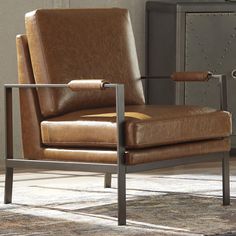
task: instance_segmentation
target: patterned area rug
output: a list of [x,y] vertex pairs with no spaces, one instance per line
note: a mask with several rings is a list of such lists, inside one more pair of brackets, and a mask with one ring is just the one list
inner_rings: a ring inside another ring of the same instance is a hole
[[[99,175],[92,175],[83,180],[86,176],[68,176],[64,175],[61,179],[55,176],[50,179],[37,180],[29,183],[24,180],[16,181],[14,192],[13,204],[6,205],[0,204],[0,235],[67,235],[77,235],[110,236],[127,235],[134,236],[148,235],[152,236],[165,235],[179,235],[236,236],[236,199],[233,197],[231,206],[223,207],[221,199],[216,195],[219,195],[220,181],[209,179],[213,186],[211,195],[198,194],[205,189],[206,183],[202,185],[196,179],[184,178],[182,183],[175,184],[179,185],[186,181],[193,181],[193,183],[198,184],[198,192],[186,193],[173,191],[166,192],[158,188],[158,184],[154,187],[154,183],[158,179],[165,183],[169,182],[169,190],[175,179],[171,178],[165,180],[163,176],[149,176],[145,179],[141,177],[137,178],[131,176],[128,178],[127,205],[127,214],[128,222],[127,226],[117,226],[116,217],[117,213],[116,196],[117,191],[116,186],[110,189],[104,189],[102,186],[103,176]],[[148,180],[150,188],[146,187],[146,180]],[[0,197],[3,192],[0,185]]]
[[160,196],[151,196],[141,197],[128,201],[128,227],[116,227],[116,204],[111,204],[92,207],[85,207],[82,209],[69,210],[57,209],[56,205],[41,206],[35,207],[28,205],[15,204],[2,210],[1,213],[0,235],[95,235],[163,235],[236,235],[236,201],[234,201],[231,207],[221,207],[221,199],[206,198],[182,194],[169,194]]

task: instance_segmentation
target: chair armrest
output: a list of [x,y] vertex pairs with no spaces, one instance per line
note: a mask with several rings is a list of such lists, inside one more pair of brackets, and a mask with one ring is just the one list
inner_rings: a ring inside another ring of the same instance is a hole
[[103,80],[73,80],[68,83],[68,87],[73,91],[84,90],[100,90],[105,89],[105,84],[110,84],[107,81]]
[[227,111],[228,109],[227,89],[227,80],[225,75],[221,74],[213,74],[210,72],[207,71],[203,72],[175,72],[170,76],[142,76],[141,79],[148,79],[146,80],[153,79],[163,79],[165,80],[171,78],[173,82],[187,82],[200,81],[205,82],[209,80],[209,79],[213,79],[218,80],[219,84],[220,84],[219,89],[220,87],[220,106],[221,110],[223,110]]
[[177,81],[181,81],[185,82],[189,81],[207,81],[212,77],[212,73],[207,71],[203,71],[205,72],[176,72],[172,73],[171,78],[172,80]]
[[172,80],[176,81],[177,82],[181,81],[185,82],[198,81],[207,81],[210,79],[215,79],[219,81],[220,86],[220,106],[221,110],[223,110],[227,111],[228,109],[227,89],[227,80],[225,75],[221,74],[217,75],[213,74],[210,72],[176,72],[171,75]]
[[83,90],[102,89],[107,88],[115,88],[117,84],[111,84],[104,80],[73,80],[66,84],[4,84],[4,87],[7,88],[50,88],[70,88],[72,91]]
[[[115,89],[116,97],[116,115],[117,137],[117,144],[118,168],[118,172],[123,170],[125,163],[124,155],[125,153],[124,131],[125,113],[125,99],[124,84],[117,84],[109,83],[104,81],[98,80],[99,82],[94,83],[92,87],[93,88],[89,87],[88,83],[85,83],[83,89],[97,89],[99,84],[99,89]],[[13,121],[12,116],[13,118],[12,104],[13,106],[12,91],[14,89],[26,89],[49,88],[69,88],[69,84],[4,84],[5,94],[5,125],[6,139],[9,143],[9,150],[13,150]],[[82,87],[76,87],[76,90],[78,90]],[[9,152],[11,157],[13,155],[12,152]],[[102,88],[101,86],[102,83]]]
[[141,78],[142,80],[163,79],[167,79],[171,78],[173,81],[177,82],[184,81],[182,82],[193,81],[207,81],[212,77],[212,73],[207,71],[203,72],[175,72],[170,75],[162,75],[142,76]]

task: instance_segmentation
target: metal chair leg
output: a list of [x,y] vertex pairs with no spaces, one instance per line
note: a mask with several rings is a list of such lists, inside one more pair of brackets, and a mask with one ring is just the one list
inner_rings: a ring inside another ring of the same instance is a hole
[[112,177],[111,173],[105,173],[104,178],[104,188],[111,188],[111,181]]
[[222,176],[223,192],[223,205],[230,205],[230,179],[229,162],[229,153],[225,153],[222,160]]
[[126,175],[125,154],[125,137],[124,133],[125,115],[124,91],[124,85],[120,84],[119,83],[116,87],[116,111],[117,117],[116,115],[117,127],[117,170],[118,178],[117,176],[118,182],[118,225],[126,225]]
[[12,201],[12,196],[13,180],[13,168],[6,167],[8,168],[6,168],[5,177],[5,188],[4,203],[7,204],[11,203]]
[[119,167],[118,174],[118,225],[126,225],[126,169],[125,165],[121,164]]

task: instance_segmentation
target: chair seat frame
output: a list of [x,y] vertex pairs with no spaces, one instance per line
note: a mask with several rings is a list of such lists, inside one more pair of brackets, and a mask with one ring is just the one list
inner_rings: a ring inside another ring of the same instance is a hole
[[[68,84],[5,84],[5,140],[5,185],[4,204],[12,203],[13,177],[14,168],[28,168],[45,169],[94,172],[98,172],[105,173],[104,187],[111,187],[111,174],[116,173],[118,176],[117,180],[118,182],[118,225],[126,225],[126,173],[132,173],[181,165],[211,161],[222,161],[222,176],[223,198],[223,205],[230,205],[230,184],[229,161],[229,152],[216,153],[198,156],[187,157],[170,160],[165,160],[148,163],[133,165],[127,165],[124,158],[125,154],[124,126],[125,120],[124,84],[106,84],[103,86],[107,89],[115,89],[116,95],[116,113],[117,135],[117,164],[84,163],[84,162],[53,161],[47,160],[34,160],[18,159],[13,156],[13,128],[12,91],[14,88],[19,89],[53,88],[54,88],[63,88],[68,87]],[[225,75],[212,75],[213,78],[218,80],[220,84],[220,106],[221,110],[228,110],[227,99],[227,81]],[[156,77],[142,77],[142,79],[162,78],[154,76]]]

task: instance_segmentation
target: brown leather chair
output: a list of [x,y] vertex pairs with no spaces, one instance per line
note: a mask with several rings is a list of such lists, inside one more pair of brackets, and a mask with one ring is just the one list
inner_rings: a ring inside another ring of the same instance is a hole
[[[26,14],[26,35],[18,35],[16,40],[17,45],[19,84],[11,85],[5,85],[6,95],[6,170],[5,203],[12,203],[12,191],[13,169],[19,167],[85,171],[91,171],[105,173],[105,187],[111,187],[111,173],[118,173],[118,225],[126,225],[126,173],[129,173],[189,163],[213,160],[221,160],[223,164],[223,204],[227,206],[230,202],[229,187],[229,158],[231,126],[231,114],[222,109],[227,109],[226,96],[226,81],[224,76],[211,74],[207,72],[187,73],[173,73],[172,79],[178,81],[205,81],[209,79],[219,79],[222,86],[221,95],[222,106],[220,110],[205,107],[182,105],[159,106],[145,105],[144,97],[130,18],[127,9],[71,9],[37,10]],[[12,112],[12,91],[13,87],[20,88],[20,100],[24,159],[13,159]]]

